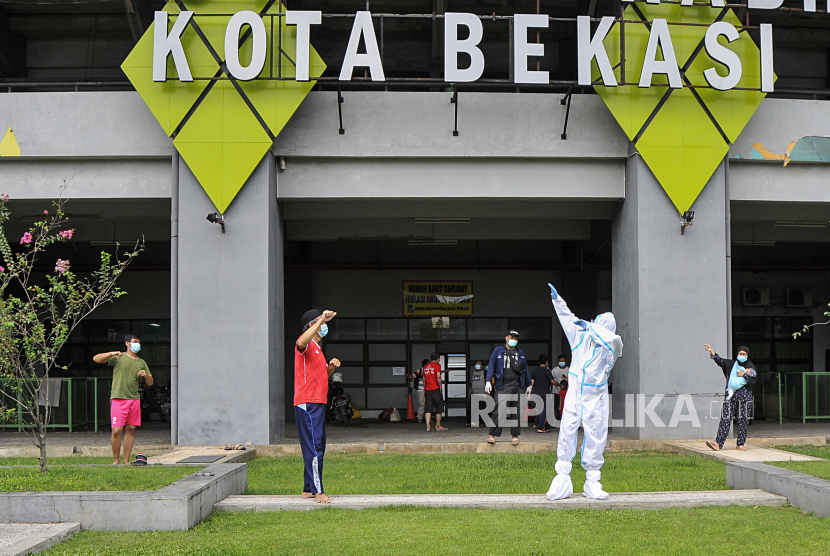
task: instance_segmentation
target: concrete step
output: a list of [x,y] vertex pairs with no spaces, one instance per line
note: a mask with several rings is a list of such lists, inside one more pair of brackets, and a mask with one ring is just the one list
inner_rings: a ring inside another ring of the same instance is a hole
[[391,495],[331,495],[331,504],[320,504],[308,499],[302,499],[299,495],[289,496],[231,496],[215,504],[214,511],[305,511],[328,507],[347,509],[361,509],[392,506],[412,506],[458,508],[503,509],[656,509],[738,505],[743,506],[780,506],[787,502],[786,498],[761,490],[724,490],[716,491],[626,493],[612,493],[608,499],[603,501],[588,499],[580,493],[564,500],[548,501],[543,494],[413,494]]
[[697,455],[721,462],[739,461],[746,462],[797,461],[819,461],[822,459],[814,457],[781,450],[763,447],[747,443],[745,451],[737,450],[734,445],[726,444],[722,450],[715,451],[708,447],[704,441],[679,441],[675,442],[666,442],[666,448],[671,451],[687,455]]
[[1,523],[0,528],[0,556],[24,556],[42,552],[70,538],[80,530],[80,523],[54,523],[44,524],[22,523]]

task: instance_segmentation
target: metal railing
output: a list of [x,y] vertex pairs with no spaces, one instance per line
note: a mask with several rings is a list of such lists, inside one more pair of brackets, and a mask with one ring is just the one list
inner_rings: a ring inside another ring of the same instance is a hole
[[[99,425],[107,424],[109,416],[109,389],[105,383],[111,382],[111,378],[100,379],[96,377],[77,377],[75,378],[61,378],[61,388],[58,406],[52,408],[51,417],[47,429],[64,429],[71,433],[78,428],[91,428],[97,433]],[[6,422],[0,423],[0,429],[16,429],[19,433],[25,428],[26,414],[19,400],[15,411],[16,417],[15,422]],[[6,389],[11,382],[18,379],[1,379],[0,384],[0,389]],[[4,396],[4,403],[8,408],[7,402],[9,398]]]
[[781,425],[783,422],[783,410],[782,383],[780,373],[766,373],[761,376],[761,379],[756,387],[754,403],[754,413],[755,417],[761,417],[767,419],[777,419]]
[[784,384],[784,397],[786,401],[785,417],[799,419],[804,423],[808,420],[830,419],[830,372],[806,372],[793,376],[788,376]]

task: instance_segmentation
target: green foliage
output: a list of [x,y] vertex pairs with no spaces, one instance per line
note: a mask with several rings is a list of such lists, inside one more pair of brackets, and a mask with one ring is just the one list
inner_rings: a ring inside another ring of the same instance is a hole
[[248,513],[214,513],[202,524],[188,531],[139,533],[83,531],[46,555],[107,556],[159,555],[244,556],[334,554],[346,556],[385,555],[522,555],[553,554],[566,556],[605,555],[668,555],[711,556],[745,554],[777,556],[782,553],[825,556],[830,542],[830,520],[804,514],[797,507],[728,507],[656,510],[490,510],[405,507],[357,510],[324,509],[310,512]]
[[[556,452],[531,454],[364,454],[326,455],[323,480],[326,491],[336,494],[465,493],[527,493],[546,492],[555,473]],[[651,451],[607,453],[602,478],[605,491],[614,492],[727,489],[723,464],[698,457]],[[275,458],[257,458],[248,463],[248,494],[298,494],[302,489],[302,457],[279,457]],[[572,472],[575,490],[580,493],[586,475],[577,461]]]
[[64,465],[52,463],[49,473],[43,474],[35,467],[18,467],[0,468],[0,491],[5,492],[76,491],[112,491],[157,490],[200,470],[197,466],[116,466],[108,465],[98,466]]
[[[70,261],[58,259],[52,263],[47,252],[53,244],[71,241],[74,231],[69,226],[62,198],[52,203],[52,211],[45,210],[43,219],[34,223],[18,242],[10,243],[5,226],[11,219],[7,195],[0,195],[0,317],[0,420],[15,421],[20,417],[35,444],[39,447],[41,471],[46,471],[45,435],[51,416],[51,406],[39,406],[40,391],[51,372],[56,369],[56,360],[59,352],[77,325],[98,307],[126,294],[114,284],[129,264],[143,249],[143,244],[138,241],[132,251],[117,255],[101,252],[100,267],[81,276],[72,270]],[[42,267],[48,259],[46,267],[52,269],[43,273]]]

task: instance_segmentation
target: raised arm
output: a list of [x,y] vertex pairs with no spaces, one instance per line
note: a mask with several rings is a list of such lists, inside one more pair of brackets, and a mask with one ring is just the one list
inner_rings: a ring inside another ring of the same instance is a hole
[[564,332],[572,349],[579,342],[578,338],[581,337],[581,329],[576,323],[577,317],[571,312],[563,298],[557,292],[553,285],[549,284],[551,292],[551,300],[556,312]]
[[106,352],[98,354],[93,357],[93,361],[100,364],[107,363],[108,359],[111,357],[121,358],[122,352],[118,351],[114,351],[112,352]]

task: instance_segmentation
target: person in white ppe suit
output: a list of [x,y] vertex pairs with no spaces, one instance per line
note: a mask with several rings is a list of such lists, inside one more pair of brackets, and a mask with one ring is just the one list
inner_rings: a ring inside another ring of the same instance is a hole
[[608,426],[607,416],[608,378],[615,363],[622,353],[623,344],[621,338],[616,335],[616,322],[613,313],[603,313],[590,323],[575,317],[553,285],[549,284],[552,302],[572,350],[572,359],[568,374],[569,384],[560,427],[557,451],[556,475],[546,496],[550,501],[566,498],[573,494],[573,485],[570,475],[573,460],[576,454],[579,426],[583,427],[584,435],[581,453],[581,463],[586,472],[586,480],[583,491],[586,497],[594,499],[606,499],[610,495],[602,489],[600,470],[604,462],[603,454],[607,440]]

